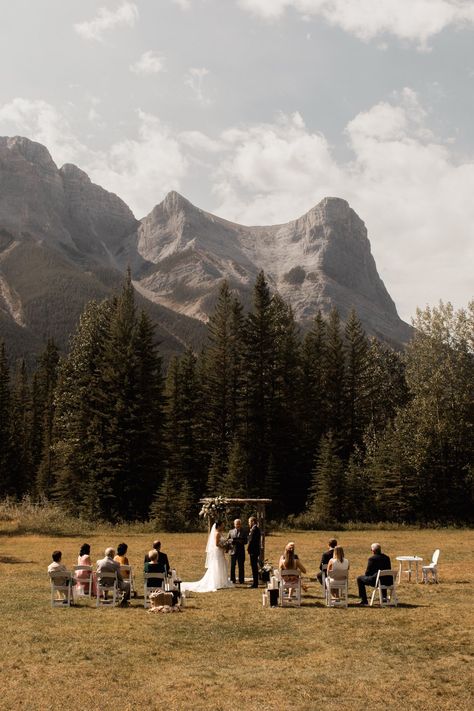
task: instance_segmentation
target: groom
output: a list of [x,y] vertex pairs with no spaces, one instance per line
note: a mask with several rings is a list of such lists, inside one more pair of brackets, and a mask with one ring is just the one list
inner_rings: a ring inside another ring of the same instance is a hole
[[249,587],[254,588],[258,588],[258,573],[260,552],[261,534],[260,530],[257,524],[257,519],[254,517],[250,517],[248,522],[249,526],[248,544],[247,548],[249,555],[252,569],[253,583]]
[[235,585],[236,581],[236,563],[238,566],[239,583],[242,584],[245,582],[244,572],[245,550],[245,546],[247,542],[247,536],[245,532],[242,528],[242,524],[240,519],[234,519],[234,528],[229,531],[228,538],[232,545],[231,554],[231,568],[230,579]]

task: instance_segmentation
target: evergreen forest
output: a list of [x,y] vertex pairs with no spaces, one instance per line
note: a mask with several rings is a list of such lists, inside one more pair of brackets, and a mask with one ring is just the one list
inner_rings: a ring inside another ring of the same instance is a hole
[[262,271],[255,282],[252,308],[247,313],[224,281],[208,325],[206,345],[198,354],[189,349],[169,362],[166,374],[150,318],[137,308],[129,274],[120,294],[101,303],[88,303],[64,357],[50,339],[31,374],[23,361],[11,364],[4,344],[0,343],[0,496],[20,499],[26,495],[56,502],[73,515],[112,522],[152,520],[163,530],[195,529],[201,496],[271,497],[270,519],[308,528],[341,525],[348,522],[383,522],[423,524],[470,523],[473,519],[474,471],[474,303],[456,312],[449,303],[416,311],[414,337],[402,354],[366,334],[354,311],[343,325],[335,309],[326,318],[319,312],[308,332],[302,333],[288,305],[270,289]]

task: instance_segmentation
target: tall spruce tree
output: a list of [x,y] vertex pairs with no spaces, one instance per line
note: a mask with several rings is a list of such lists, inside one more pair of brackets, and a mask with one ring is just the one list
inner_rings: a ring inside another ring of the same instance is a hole
[[299,399],[303,460],[302,467],[309,477],[321,438],[327,429],[327,405],[325,385],[326,378],[325,374],[326,356],[326,325],[320,310],[318,311],[311,329],[305,336],[302,347],[302,365],[301,388]]
[[344,379],[347,422],[347,437],[345,445],[345,456],[350,456],[356,446],[360,448],[362,444],[364,431],[370,420],[369,415],[368,397],[369,393],[369,348],[367,339],[361,323],[353,309],[345,326],[345,338],[344,345],[346,366]]
[[208,343],[205,353],[203,379],[204,406],[206,414],[205,433],[213,464],[212,468],[219,471],[225,476],[227,469],[231,445],[239,423],[238,400],[242,379],[243,333],[243,321],[240,304],[232,295],[226,281],[221,286],[215,311],[210,318],[208,326]]
[[0,341],[0,496],[16,494],[15,480],[12,469],[13,457],[13,428],[11,418],[11,397],[10,374],[4,341]]
[[340,453],[346,453],[344,445],[347,440],[347,420],[345,370],[345,355],[339,314],[336,309],[332,309],[327,323],[327,336],[325,352],[325,366],[324,371],[327,408],[327,427],[332,433],[334,444]]
[[13,455],[11,465],[15,483],[15,492],[17,496],[21,496],[31,491],[34,483],[32,451],[32,408],[31,391],[25,362],[22,358],[18,363],[13,384],[11,401],[12,405],[11,418],[12,425]]
[[54,412],[54,397],[57,384],[59,361],[59,351],[53,339],[48,339],[46,347],[39,360],[38,367],[34,375],[33,384],[33,425],[32,448],[33,469],[36,477],[36,490],[39,495],[50,497],[53,484],[52,451]]
[[321,525],[334,523],[342,520],[344,496],[344,471],[342,462],[337,453],[338,449],[331,432],[322,438],[312,477],[312,483],[309,491],[308,512],[311,517]]
[[272,297],[262,270],[257,277],[254,289],[253,309],[247,316],[245,331],[244,385],[244,444],[248,452],[250,476],[249,485],[249,493],[262,496],[267,472],[272,439],[271,421],[272,417],[273,375],[275,354],[274,347],[275,333]]

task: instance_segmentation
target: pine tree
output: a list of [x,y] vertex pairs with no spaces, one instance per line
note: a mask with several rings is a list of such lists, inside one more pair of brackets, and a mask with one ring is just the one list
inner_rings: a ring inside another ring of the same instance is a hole
[[374,518],[375,512],[375,505],[370,475],[368,470],[364,465],[363,459],[360,451],[356,448],[355,452],[351,456],[347,466],[345,478],[345,493],[344,514],[343,519],[350,521],[370,522]]
[[32,448],[32,409],[31,394],[25,361],[21,360],[18,364],[12,391],[12,405],[11,418],[13,429],[13,456],[11,464],[14,481],[15,495],[21,496],[31,491],[34,480],[33,473]]
[[243,498],[247,496],[249,473],[249,466],[247,454],[238,437],[235,437],[232,445],[229,459],[228,472],[223,484],[223,493],[230,498]]
[[2,496],[15,494],[15,482],[12,470],[13,456],[13,430],[11,418],[11,399],[10,376],[5,347],[3,341],[0,341],[0,494]]
[[345,450],[345,456],[350,455],[354,450],[354,446],[362,446],[363,433],[369,421],[368,393],[369,389],[368,379],[369,375],[368,342],[361,323],[353,309],[345,326],[345,337],[344,348],[346,356],[345,383],[345,400],[347,408],[347,434]]
[[326,342],[324,371],[325,377],[325,386],[327,405],[327,426],[332,432],[335,444],[340,452],[344,451],[344,443],[347,439],[347,422],[345,372],[345,363],[344,344],[341,332],[340,318],[337,309],[332,309],[327,324],[327,338]]
[[33,383],[33,435],[32,442],[33,450],[32,454],[33,468],[36,478],[36,491],[41,495],[48,497],[51,493],[53,482],[52,453],[54,412],[54,396],[58,378],[59,356],[58,349],[53,339],[48,339],[46,347],[39,360],[38,368],[35,373]]
[[244,441],[248,451],[250,472],[249,493],[261,495],[267,470],[272,439],[271,427],[272,407],[275,328],[273,318],[272,298],[263,272],[259,272],[255,285],[253,310],[248,314],[245,330],[244,391]]
[[344,497],[344,472],[342,462],[337,453],[337,449],[331,431],[322,438],[320,448],[316,460],[312,478],[312,482],[309,493],[308,512],[313,519],[321,524],[332,524],[341,520]]
[[155,522],[156,528],[165,531],[173,531],[178,530],[178,491],[169,474],[166,473],[162,482],[158,489],[150,509],[150,518]]
[[300,399],[300,418],[302,429],[303,470],[309,474],[313,464],[321,438],[327,429],[327,407],[325,385],[326,377],[325,373],[326,355],[326,325],[320,310],[318,311],[311,330],[305,336],[302,348],[302,370]]
[[243,346],[242,341],[242,318],[240,305],[230,292],[227,282],[223,282],[220,290],[216,307],[210,318],[208,326],[208,344],[205,354],[204,383],[203,382],[206,417],[206,433],[210,451],[217,454],[221,462],[223,470],[227,468],[230,446],[238,425],[238,419],[236,399],[242,378],[242,368],[241,363]]

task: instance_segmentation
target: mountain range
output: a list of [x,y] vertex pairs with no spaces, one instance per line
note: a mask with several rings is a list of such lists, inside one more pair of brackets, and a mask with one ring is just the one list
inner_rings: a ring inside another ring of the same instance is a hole
[[0,333],[12,357],[25,356],[31,360],[43,348],[46,337],[52,336],[63,351],[87,300],[106,298],[121,286],[125,270],[130,266],[139,306],[144,306],[156,324],[156,334],[165,358],[189,345],[196,348],[204,342],[206,321],[214,307],[219,287],[225,278],[244,304],[249,307],[256,275],[263,268],[271,288],[292,305],[297,320],[307,329],[319,308],[326,314],[335,305],[344,320],[354,307],[368,333],[400,348],[411,336],[411,327],[399,318],[395,305],[378,274],[364,223],[343,199],[327,197],[301,217],[286,224],[250,227],[236,224],[199,209],[176,192],[171,192],[140,222],[120,198],[91,182],[86,173],[70,163],[58,169],[45,146],[23,137],[0,137]]

